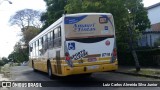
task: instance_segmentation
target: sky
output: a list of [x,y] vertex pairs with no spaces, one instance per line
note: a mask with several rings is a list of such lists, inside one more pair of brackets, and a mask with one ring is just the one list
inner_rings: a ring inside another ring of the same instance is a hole
[[[18,11],[24,9],[32,9],[41,11],[45,11],[46,7],[45,2],[42,0],[9,0],[13,3],[11,4],[10,4],[5,0],[0,0],[0,57],[8,57],[8,56],[13,50],[14,45],[19,41],[20,37],[20,29],[19,27],[15,25],[16,26],[10,26],[9,22],[8,22],[10,18],[10,16],[14,15],[16,11]],[[147,7],[156,3],[160,2],[160,0],[143,0],[144,6]]]
[[10,5],[7,1],[3,0],[0,0],[0,57],[8,57],[8,56],[13,50],[14,45],[19,41],[20,37],[20,29],[19,27],[15,25],[16,26],[10,26],[9,22],[8,22],[10,18],[10,16],[14,15],[16,11],[17,11],[28,8],[28,9],[32,9],[41,11],[45,11],[46,6],[44,1],[42,0],[9,0],[13,3],[11,4]]

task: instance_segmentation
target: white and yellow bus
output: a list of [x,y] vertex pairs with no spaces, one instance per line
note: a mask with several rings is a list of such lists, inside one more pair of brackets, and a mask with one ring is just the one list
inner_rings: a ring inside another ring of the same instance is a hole
[[114,22],[112,14],[108,13],[78,13],[76,14],[66,14],[64,15],[59,19],[43,31],[29,42],[29,58],[33,69],[45,72],[47,72],[50,78],[54,76],[54,75],[61,76],[66,76],[76,74],[89,74],[95,72],[108,71],[117,70],[118,68],[117,54],[116,50],[115,31]]

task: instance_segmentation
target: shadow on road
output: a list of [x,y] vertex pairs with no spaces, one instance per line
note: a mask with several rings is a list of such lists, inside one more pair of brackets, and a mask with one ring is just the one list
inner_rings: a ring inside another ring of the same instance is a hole
[[[85,86],[89,87],[87,86],[95,86],[97,85],[98,87],[97,82],[101,82],[101,83],[98,83],[102,85],[102,82],[103,81],[98,80],[91,75],[85,74],[77,75],[73,75],[61,77],[56,76],[52,78],[54,79],[49,79],[48,74],[40,71],[33,72],[31,69],[30,71],[26,71],[21,74],[23,75],[27,75],[27,78],[34,78],[30,76],[34,76],[29,74],[39,75],[36,77],[38,78],[38,76],[42,78],[43,78],[43,81],[47,81],[45,82],[51,85],[49,86],[55,85],[53,86],[60,87],[64,86],[67,87],[74,87]],[[42,81],[40,80],[36,79],[38,80],[32,80],[35,81]],[[45,79],[47,80],[44,80]]]
[[[62,76],[63,77],[59,76],[53,76],[53,79],[49,79],[52,81],[55,80],[58,81],[56,80],[61,81],[84,81],[82,80],[87,81],[85,80],[90,81],[98,81],[96,79],[91,76],[93,75],[85,74],[79,74],[81,75],[76,75]],[[32,71],[28,71],[21,73],[24,75],[33,73],[37,73],[37,74],[45,76],[47,78],[49,78],[47,73],[39,71],[34,72]]]

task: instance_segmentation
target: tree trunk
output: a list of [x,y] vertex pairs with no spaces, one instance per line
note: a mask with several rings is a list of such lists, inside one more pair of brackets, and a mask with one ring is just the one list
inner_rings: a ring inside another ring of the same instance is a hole
[[135,63],[137,73],[138,72],[140,71],[140,66],[137,55],[135,50],[133,48],[132,53]]
[[129,43],[130,41],[130,46],[129,44],[131,52],[135,62],[136,70],[138,73],[140,70],[140,66],[136,52],[133,45],[133,34],[132,30],[135,30],[133,29],[130,27],[129,26],[128,32],[129,30],[130,39]]

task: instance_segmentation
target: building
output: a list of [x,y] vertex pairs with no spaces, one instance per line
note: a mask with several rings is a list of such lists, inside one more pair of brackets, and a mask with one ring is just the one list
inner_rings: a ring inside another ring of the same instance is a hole
[[144,31],[143,34],[140,40],[139,41],[139,45],[142,46],[146,46],[153,47],[156,45],[154,43],[156,42],[159,37],[160,39],[160,3],[156,3],[158,4],[155,4],[151,6],[147,7],[148,15],[148,17],[151,23],[151,28],[150,29],[146,29],[145,33]]

